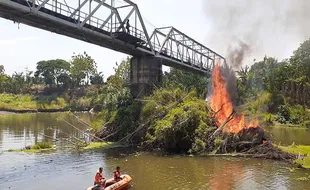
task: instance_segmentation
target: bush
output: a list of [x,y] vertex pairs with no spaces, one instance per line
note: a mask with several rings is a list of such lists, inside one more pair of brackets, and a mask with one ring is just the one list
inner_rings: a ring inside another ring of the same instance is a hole
[[299,105],[297,105],[290,107],[289,110],[291,118],[290,117],[290,122],[294,124],[299,124],[303,122],[308,119],[309,114],[305,108],[303,106]]
[[290,121],[290,114],[288,105],[282,105],[278,107],[278,111],[276,120],[281,123],[284,124]]
[[269,124],[273,123],[273,122],[275,118],[275,116],[273,114],[269,113],[264,113],[263,116],[263,121],[267,123],[271,123]]
[[36,109],[37,107],[36,103],[33,96],[29,95],[23,95],[5,94],[0,94],[0,108],[8,110],[13,110],[32,109]]
[[266,92],[265,93],[259,94],[257,99],[255,101],[251,102],[249,102],[249,109],[252,115],[253,114],[257,114],[262,112],[267,111],[267,106],[270,102],[271,98],[271,94]]
[[300,124],[310,119],[310,114],[303,106],[299,105],[291,106],[286,105],[282,105],[280,106],[279,107],[278,112],[276,120],[281,123],[283,124],[287,123],[294,124]]
[[53,144],[48,142],[37,142],[36,144],[31,147],[31,149],[45,149],[52,148]]
[[77,110],[81,109],[83,110],[88,109],[90,108],[91,100],[85,97],[83,97],[76,100],[76,99],[71,100],[70,104],[70,108],[75,109],[79,109]]
[[57,104],[61,107],[63,108],[67,106],[66,102],[64,98],[57,98]]
[[166,113],[162,119],[157,119],[156,121],[152,121],[147,131],[146,139],[148,143],[152,145],[152,147],[159,147],[173,151],[188,151],[192,153],[196,153],[205,150],[206,146],[207,146],[206,141],[210,127],[213,124],[210,115],[210,111],[205,101],[197,98],[195,90],[187,94],[178,89],[173,91],[163,90],[158,90],[154,92],[153,96],[149,97],[148,102],[143,108],[142,114],[145,121],[146,119],[161,113]]
[[277,93],[279,94],[272,93],[270,99],[269,103],[268,104],[268,111],[272,113],[276,113],[279,109],[280,106],[285,105],[285,101],[284,97],[281,94]]

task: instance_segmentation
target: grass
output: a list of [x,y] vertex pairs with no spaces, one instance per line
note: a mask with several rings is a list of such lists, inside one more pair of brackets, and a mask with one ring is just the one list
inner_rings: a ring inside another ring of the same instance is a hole
[[54,147],[52,146],[54,145],[48,142],[38,142],[29,149],[46,149]]
[[17,95],[11,94],[7,94],[3,93],[5,94],[0,94],[0,109],[5,110],[10,110],[14,111],[14,110],[18,111],[23,110],[28,110],[47,109],[45,110],[52,109],[63,109],[67,107],[67,105],[66,101],[62,98],[61,98],[54,96],[35,96],[28,94],[21,94]]
[[[29,148],[25,149],[11,149],[7,151],[12,152],[17,152],[34,153],[39,153],[48,152],[56,150],[56,149],[51,143],[45,142],[37,142],[37,143]],[[91,150],[103,149],[114,148],[124,147],[123,145],[115,143],[109,142],[92,142],[86,146],[82,147],[80,147],[81,149],[86,151]],[[60,148],[59,146],[58,149]],[[65,147],[60,147],[63,148]]]
[[288,124],[290,123],[286,124],[282,124],[278,122],[273,122],[275,123],[271,126],[273,127],[288,128],[296,128],[305,129],[308,127],[306,127],[302,124]]
[[278,146],[281,150],[297,155],[305,155],[304,157],[298,158],[296,161],[295,159],[295,163],[300,164],[303,168],[307,168],[310,169],[310,146],[302,145],[297,145],[293,144],[289,146]]
[[90,144],[85,147],[83,147],[83,150],[87,150],[102,149],[112,148],[123,147],[123,145],[115,143],[105,142],[91,142]]
[[33,101],[33,97],[30,95],[22,95],[4,94],[0,94],[0,108],[2,109],[11,110],[9,109],[22,110],[31,110],[36,109],[36,103],[37,102]]
[[90,99],[83,97],[76,99],[71,100],[70,103],[67,101],[62,97],[58,97],[55,95],[42,96],[44,95],[35,96],[30,94],[20,94],[16,95],[14,94],[10,94],[2,93],[4,94],[0,94],[0,110],[7,111],[19,112],[30,111],[57,110],[66,110],[70,109],[77,110],[86,110],[90,108],[91,107],[90,103]]
[[8,150],[10,151],[8,152],[17,152],[34,153],[39,153],[52,151],[57,149],[52,146],[54,145],[48,142],[37,142],[37,143],[29,148],[23,149]]

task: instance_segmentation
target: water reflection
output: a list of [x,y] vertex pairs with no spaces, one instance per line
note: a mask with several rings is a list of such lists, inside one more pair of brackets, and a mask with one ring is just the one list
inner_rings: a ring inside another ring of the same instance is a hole
[[[65,120],[77,127],[84,130],[88,127],[81,123],[73,116],[68,113],[41,113],[39,114],[20,114],[0,115],[0,150],[4,150],[22,148],[26,146],[31,145],[38,141],[47,141],[51,142],[53,141],[51,137],[59,139],[63,138],[67,138],[70,136],[78,137],[81,136],[81,133],[61,120]],[[91,122],[95,116],[88,113],[78,113],[79,118],[83,119],[84,121]],[[60,142],[63,143],[64,141]]]
[[297,144],[310,145],[310,130],[308,129],[293,128],[285,127],[269,127],[265,129],[269,134],[270,135],[272,140],[276,143],[280,143],[283,145],[290,145],[293,143]]

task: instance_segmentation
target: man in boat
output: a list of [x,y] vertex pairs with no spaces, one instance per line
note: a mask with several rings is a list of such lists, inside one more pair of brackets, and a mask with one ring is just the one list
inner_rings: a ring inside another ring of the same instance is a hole
[[122,177],[119,176],[121,176],[120,172],[120,168],[118,165],[116,168],[116,171],[114,171],[114,181],[118,182],[118,181],[122,180]]
[[105,178],[103,176],[103,169],[104,168],[100,167],[95,176],[94,182],[94,186],[102,186],[100,185],[104,186],[105,184]]
[[120,172],[120,168],[121,167],[117,166],[115,171],[112,173],[114,173],[114,177],[113,181],[108,180],[108,181],[105,185],[105,187],[109,187],[110,185],[114,185],[113,184],[118,182],[124,178],[120,177],[121,176]]

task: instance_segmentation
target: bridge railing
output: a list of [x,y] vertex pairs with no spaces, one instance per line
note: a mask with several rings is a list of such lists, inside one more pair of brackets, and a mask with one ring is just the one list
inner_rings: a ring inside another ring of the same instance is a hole
[[91,16],[88,18],[89,14],[77,9],[69,6],[68,4],[60,2],[59,0],[50,0],[46,2],[47,1],[41,0],[36,0],[38,6],[44,3],[45,4],[41,7],[51,11],[67,17],[70,18],[74,19],[75,23],[77,24],[81,24],[84,20],[88,19],[85,24],[88,24],[94,27],[102,29],[106,31],[110,31],[111,27],[110,28],[110,23],[106,23],[104,26],[105,20],[99,18],[95,16]]
[[[59,17],[57,18],[63,19],[76,24],[81,28],[85,26],[96,30],[100,32],[99,28],[104,31],[103,33],[112,37],[114,37],[113,33],[117,33],[122,31],[127,32],[125,27],[127,19],[131,19],[135,26],[130,27],[130,35],[134,36],[139,39],[140,39],[140,43],[147,47],[150,51],[154,50],[150,42],[149,37],[137,5],[129,0],[123,0],[123,5],[124,3],[127,5],[117,6],[112,3],[108,5],[108,1],[100,0],[79,0],[77,6],[77,0],[73,6],[73,1],[59,0],[5,0],[8,1],[13,1],[20,4],[24,5],[29,6],[31,12],[35,13],[40,12],[48,13],[49,15]],[[129,8],[130,11],[125,14],[125,18],[121,18],[119,11],[125,9]],[[96,17],[95,14],[101,10]],[[33,7],[33,2],[36,4]],[[90,10],[85,12],[88,8]]]
[[[125,28],[126,29],[121,29],[120,31],[127,33],[127,34],[135,37],[141,40],[146,42],[147,41],[147,37],[146,37],[144,32],[141,30],[132,26],[129,27],[129,34],[126,27],[126,23],[125,25],[124,24]],[[112,28],[111,26],[111,31],[113,32],[117,32],[118,30],[123,25],[120,23],[113,23]]]
[[151,38],[151,42],[158,56],[162,56],[171,58],[179,61],[187,65],[200,68],[206,70],[212,70],[216,62],[219,62],[219,64],[223,64],[225,62],[225,58],[216,53],[210,49],[206,47],[189,37],[183,33],[172,27],[165,27],[163,28],[158,28],[152,33]]

